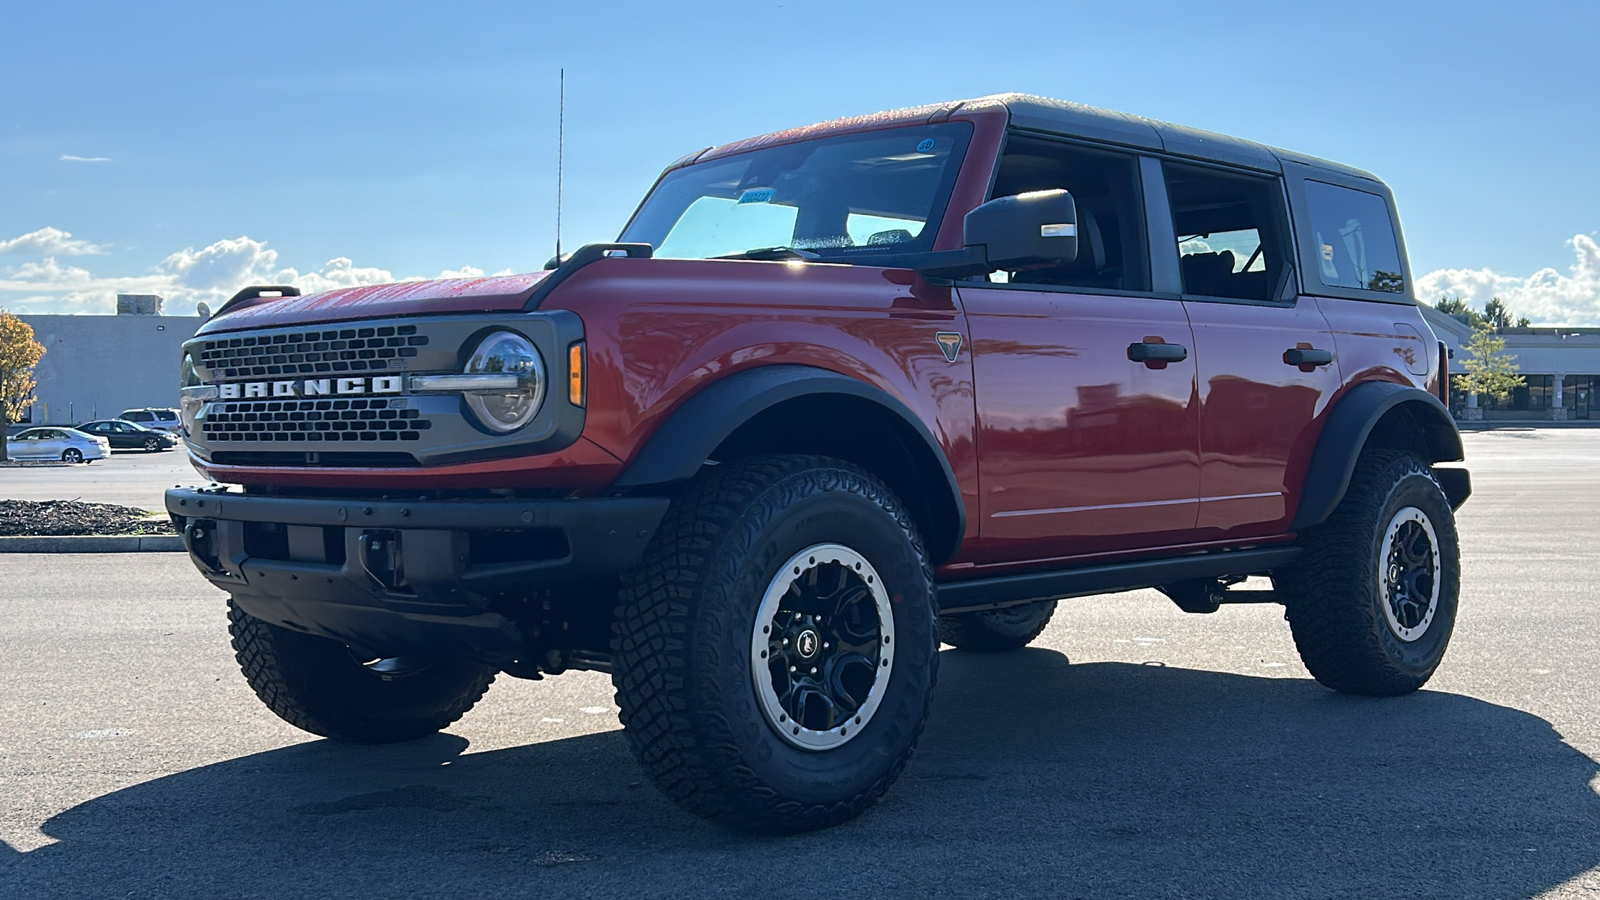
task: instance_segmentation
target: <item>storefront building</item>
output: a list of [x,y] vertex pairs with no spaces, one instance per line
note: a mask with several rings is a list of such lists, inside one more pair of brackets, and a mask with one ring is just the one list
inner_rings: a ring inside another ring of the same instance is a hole
[[[1451,409],[1459,419],[1494,421],[1600,420],[1600,366],[1600,327],[1536,327],[1505,329],[1499,333],[1526,383],[1502,400],[1473,396],[1452,386]],[[1427,305],[1421,305],[1422,312],[1437,337],[1452,350],[1451,371],[1456,374],[1463,372],[1462,361],[1472,356],[1465,348],[1472,338],[1472,327]]]

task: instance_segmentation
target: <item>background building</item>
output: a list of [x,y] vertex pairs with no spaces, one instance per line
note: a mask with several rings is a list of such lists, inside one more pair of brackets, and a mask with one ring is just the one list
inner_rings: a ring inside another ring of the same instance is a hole
[[178,406],[180,348],[204,320],[196,316],[159,316],[161,298],[154,295],[118,295],[118,315],[21,315],[17,317],[34,329],[35,337],[47,350],[35,372],[38,402],[29,410],[27,424],[75,424],[97,418],[112,417],[126,409],[138,407],[174,407]]
[[[1600,420],[1600,371],[1600,328],[1565,327],[1504,328],[1498,335],[1505,340],[1507,354],[1513,354],[1527,385],[1501,401],[1478,397],[1476,404],[1465,392],[1452,389],[1452,410],[1458,418],[1493,420]],[[1472,357],[1464,348],[1473,334],[1469,325],[1424,304],[1420,309],[1437,337],[1452,349],[1451,371],[1458,374],[1464,371],[1461,362]]]

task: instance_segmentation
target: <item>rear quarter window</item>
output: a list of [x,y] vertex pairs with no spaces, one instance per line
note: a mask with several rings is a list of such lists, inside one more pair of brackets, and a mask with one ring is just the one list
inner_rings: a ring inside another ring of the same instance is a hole
[[1325,286],[1403,294],[1406,289],[1397,242],[1388,205],[1381,195],[1311,180],[1304,182],[1319,279]]

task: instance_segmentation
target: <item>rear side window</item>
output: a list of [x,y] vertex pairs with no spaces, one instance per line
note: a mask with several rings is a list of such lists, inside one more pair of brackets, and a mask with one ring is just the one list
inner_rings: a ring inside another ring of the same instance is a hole
[[1320,279],[1327,286],[1403,294],[1406,288],[1390,212],[1383,196],[1307,179],[1305,189]]
[[152,415],[148,412],[130,412],[121,417],[125,420],[139,422],[147,422],[152,420]]
[[155,415],[158,420],[165,422],[177,421],[177,414],[169,410],[159,410],[155,411]]
[[1290,256],[1285,235],[1282,192],[1277,179],[1168,162],[1163,164],[1177,239],[1184,293],[1198,296],[1261,301],[1274,300],[1288,270]]

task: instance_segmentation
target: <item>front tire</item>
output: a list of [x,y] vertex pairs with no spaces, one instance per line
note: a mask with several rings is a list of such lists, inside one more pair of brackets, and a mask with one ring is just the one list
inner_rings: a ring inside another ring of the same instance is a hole
[[1303,555],[1293,568],[1274,575],[1275,587],[1284,595],[1290,627],[1303,663],[1321,684],[1343,693],[1389,697],[1414,692],[1427,682],[1443,658],[1455,622],[1459,592],[1459,547],[1452,510],[1439,484],[1425,464],[1407,453],[1375,450],[1362,456],[1344,499],[1327,522],[1303,536]]
[[145,438],[143,445],[143,449],[147,452],[155,452],[161,449],[161,444],[160,440],[154,437]]
[[696,814],[738,826],[773,832],[799,832],[835,825],[861,813],[884,793],[908,761],[921,732],[936,676],[937,646],[931,569],[916,529],[899,500],[876,478],[849,463],[821,457],[780,455],[707,468],[674,502],[639,566],[625,574],[612,644],[616,695],[629,743],[647,774],[664,794]]
[[483,696],[497,674],[494,669],[464,660],[398,658],[363,660],[340,642],[290,631],[250,616],[229,601],[230,632],[236,657],[251,688],[270,710],[295,727],[324,737],[364,743],[389,743],[422,737],[443,729],[461,717]]
[[1012,651],[1026,646],[1041,634],[1050,621],[1057,607],[1057,600],[1047,600],[990,610],[944,616],[940,620],[940,635],[942,642],[966,651],[987,653]]

